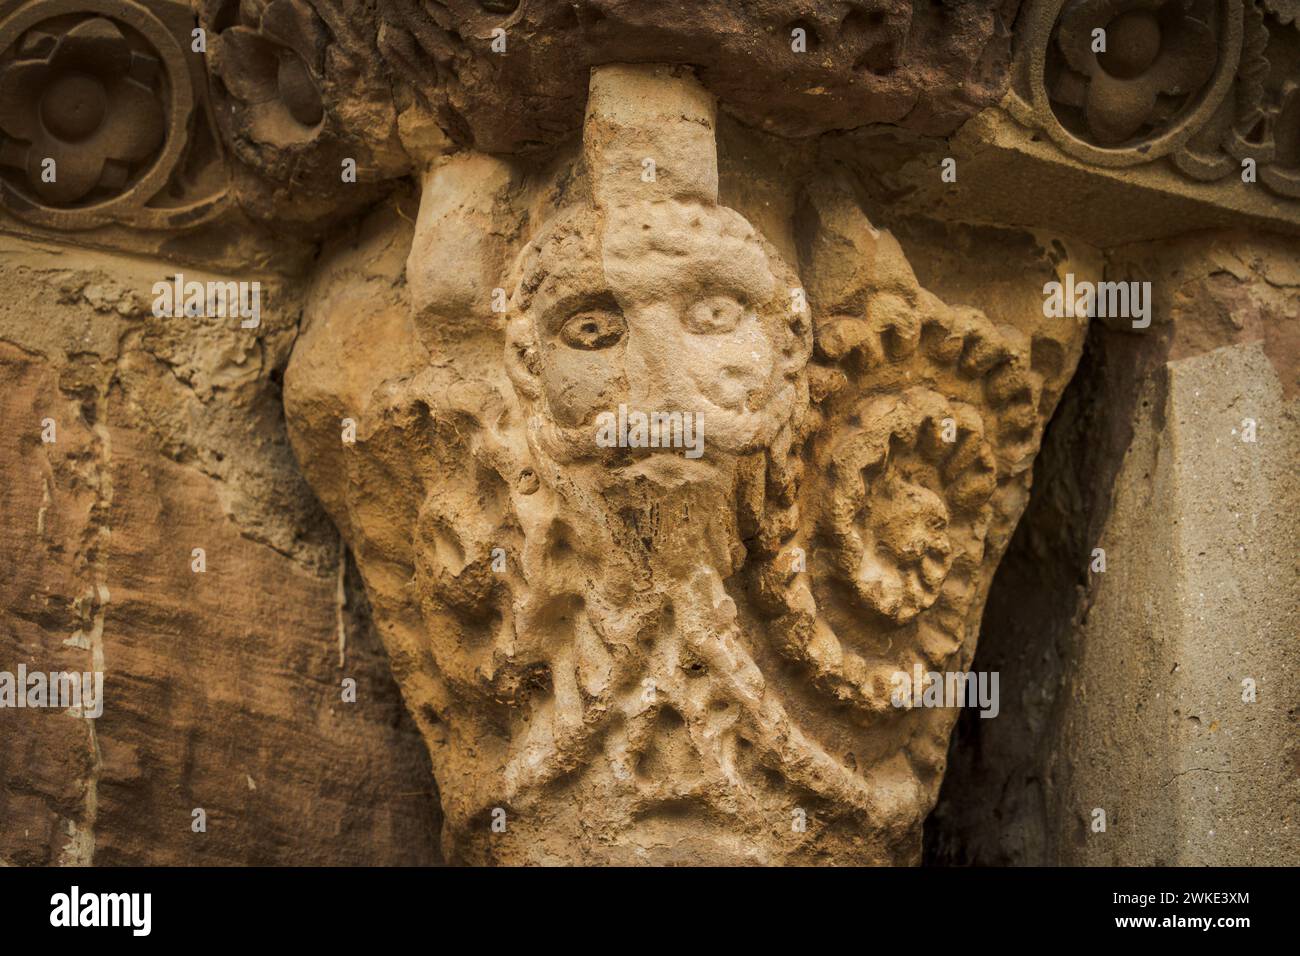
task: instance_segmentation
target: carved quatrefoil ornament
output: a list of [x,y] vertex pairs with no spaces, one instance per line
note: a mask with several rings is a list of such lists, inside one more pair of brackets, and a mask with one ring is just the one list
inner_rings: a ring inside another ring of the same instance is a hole
[[144,229],[172,229],[201,222],[219,211],[224,198],[224,176],[213,174],[220,158],[214,134],[203,137],[201,155],[193,151],[198,124],[205,123],[205,82],[201,55],[189,53],[194,18],[185,5],[167,2],[145,6],[126,0],[47,0],[0,5],[0,195],[7,210],[36,225],[63,230],[84,229],[117,222]]
[[[1211,118],[1231,89],[1241,55],[1243,14],[1238,0],[1038,0],[1028,10],[1022,55],[1027,65],[1028,99],[1034,121],[1067,153],[1098,166],[1121,167],[1145,163],[1177,151]],[[1105,50],[1094,49],[1104,39]]]

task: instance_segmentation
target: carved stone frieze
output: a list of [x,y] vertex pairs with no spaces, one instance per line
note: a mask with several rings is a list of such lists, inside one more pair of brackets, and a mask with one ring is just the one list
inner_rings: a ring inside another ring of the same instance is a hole
[[524,152],[555,145],[579,130],[590,67],[603,63],[663,60],[695,64],[704,84],[731,114],[754,126],[781,135],[799,136],[888,122],[931,134],[946,134],[979,109],[996,102],[1005,90],[1010,53],[1010,29],[1020,0],[950,0],[942,4],[904,0],[761,0],[740,4],[725,0],[691,0],[543,2],[536,0],[455,0],[434,4],[397,0],[382,5],[381,50],[460,144],[491,152]]

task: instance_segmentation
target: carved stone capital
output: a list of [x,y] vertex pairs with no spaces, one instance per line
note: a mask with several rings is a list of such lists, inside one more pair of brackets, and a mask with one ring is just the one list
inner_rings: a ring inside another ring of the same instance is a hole
[[[872,226],[842,172],[816,162],[782,179],[771,144],[721,124],[712,95],[682,66],[609,66],[593,70],[581,145],[546,164],[509,163],[467,153],[430,170],[413,231],[395,229],[395,248],[410,237],[405,289],[361,314],[343,288],[365,250],[343,250],[323,264],[285,387],[291,432],[301,463],[353,548],[406,698],[428,742],[442,792],[450,859],[505,862],[912,862],[942,774],[953,713],[898,700],[899,675],[964,669],[974,650],[980,610],[998,556],[1027,498],[1028,472],[1045,420],[1078,354],[1083,322],[951,307],[919,284],[896,239]],[[340,447],[338,421],[356,421],[356,444]],[[384,340],[344,358],[351,338]],[[418,349],[397,369],[384,357]]]

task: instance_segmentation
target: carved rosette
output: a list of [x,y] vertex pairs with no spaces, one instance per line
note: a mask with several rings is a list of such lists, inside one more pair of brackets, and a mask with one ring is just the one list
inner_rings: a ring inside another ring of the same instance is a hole
[[1294,5],[1280,0],[1035,0],[1024,14],[1014,90],[1006,105],[1021,123],[1044,131],[1063,151],[1088,164],[1126,168],[1166,160],[1190,179],[1216,181],[1241,172],[1244,159],[1256,163],[1258,180],[1279,196],[1300,198],[1300,162],[1294,138],[1295,91],[1300,82],[1300,30],[1296,30]]
[[198,223],[220,211],[224,197],[223,177],[212,172],[221,159],[214,135],[194,135],[208,120],[205,107],[206,80],[201,60],[189,52],[192,17],[181,3],[160,3],[149,7],[126,0],[40,0],[0,6],[0,196],[6,209],[35,224],[60,229],[84,229],[114,222],[147,229],[177,228]]
[[[1035,352],[1027,335],[971,309],[949,306],[919,286],[894,239],[875,230],[850,200],[818,185],[808,196],[822,233],[812,263],[813,302],[829,313],[817,323],[817,360],[812,370],[817,414],[801,454],[813,462],[807,509],[799,526],[768,546],[766,560],[757,566],[754,590],[785,655],[809,668],[815,682],[839,700],[851,701],[910,737],[911,756],[930,774],[942,765],[946,736],[927,715],[919,715],[904,732],[890,697],[892,674],[949,667],[967,645],[987,563],[987,536],[994,525],[1006,529],[1041,434],[1045,379],[1060,372],[1050,347]],[[817,268],[834,277],[857,260],[874,263],[872,283],[819,280]],[[795,555],[806,555],[808,574],[799,573]]]

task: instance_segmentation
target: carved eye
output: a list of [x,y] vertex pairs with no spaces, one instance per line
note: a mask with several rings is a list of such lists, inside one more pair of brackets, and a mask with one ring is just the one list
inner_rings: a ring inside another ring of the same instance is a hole
[[609,311],[591,310],[579,313],[567,320],[561,330],[560,337],[565,344],[575,349],[588,350],[599,350],[608,348],[618,343],[624,336],[626,329],[625,322],[621,315]]
[[744,314],[744,307],[732,297],[719,295],[706,298],[689,307],[686,313],[684,325],[688,331],[698,334],[719,334],[731,331],[737,326]]

